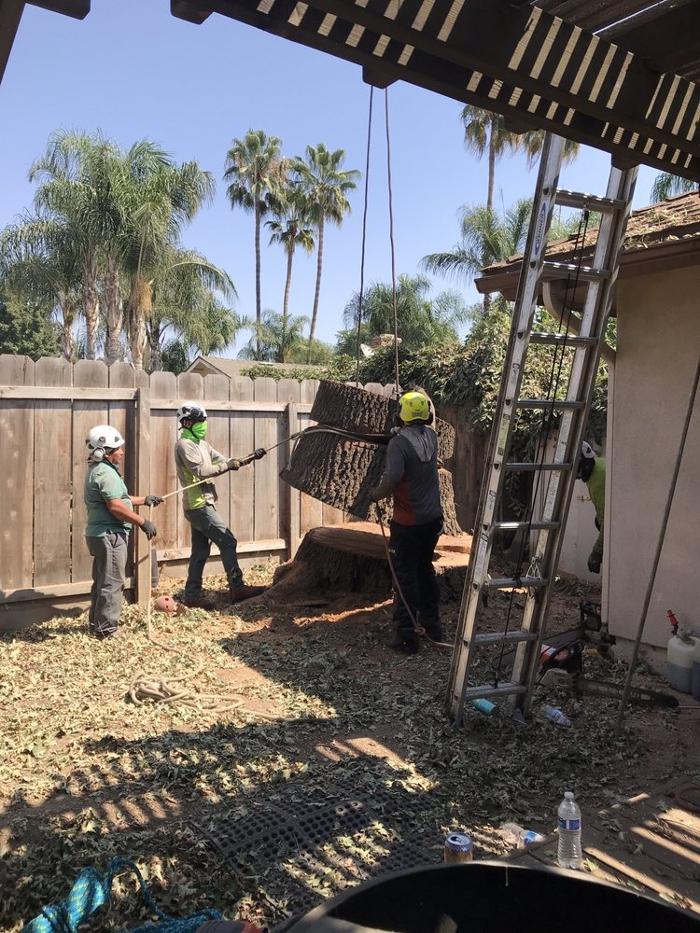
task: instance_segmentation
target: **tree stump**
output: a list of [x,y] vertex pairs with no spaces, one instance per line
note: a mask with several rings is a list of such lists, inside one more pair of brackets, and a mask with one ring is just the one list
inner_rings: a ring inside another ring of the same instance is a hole
[[[358,522],[340,526],[317,527],[308,532],[302,541],[294,559],[280,566],[275,573],[273,585],[266,594],[277,601],[285,601],[301,596],[309,598],[315,595],[338,596],[350,593],[360,593],[379,599],[390,597],[392,587],[391,575],[387,560],[384,540],[378,525],[368,522]],[[443,602],[461,598],[471,546],[471,535],[461,534],[457,536],[443,535],[438,541],[434,562]]]

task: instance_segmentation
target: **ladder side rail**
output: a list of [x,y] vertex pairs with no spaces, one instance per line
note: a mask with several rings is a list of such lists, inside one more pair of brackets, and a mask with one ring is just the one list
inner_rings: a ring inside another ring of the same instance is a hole
[[[617,215],[601,249],[605,249],[605,261],[612,274],[603,286],[601,295],[596,294],[598,287],[591,286],[594,294],[584,307],[584,325],[599,338],[597,347],[576,352],[576,357],[583,356],[583,360],[573,362],[582,368],[579,381],[585,395],[586,406],[582,411],[568,412],[562,417],[562,428],[557,445],[557,455],[561,456],[563,451],[570,454],[576,464],[584,432],[588,421],[606,327],[612,305],[613,293],[619,270],[619,261],[638,171],[636,167],[624,171],[612,169],[607,196],[626,200],[626,208]],[[547,617],[576,479],[576,469],[563,476],[559,476],[552,497],[543,510],[543,521],[547,515],[559,515],[560,525],[555,535],[545,530],[539,532],[536,553],[540,553],[540,538],[545,538],[541,553],[548,577],[548,583],[541,591],[528,597],[523,617],[523,627],[527,632],[534,628],[538,635],[537,641],[518,645],[512,676],[513,681],[525,682],[527,689],[516,701],[525,714],[529,711],[542,641],[546,633],[544,623]],[[535,615],[540,621],[533,626]]]
[[471,660],[471,650],[481,590],[487,574],[492,544],[491,527],[495,510],[502,490],[504,471],[501,467],[507,457],[515,412],[523,377],[524,364],[534,317],[539,285],[546,252],[547,236],[553,214],[564,143],[563,138],[547,134],[540,163],[535,196],[509,338],[508,351],[502,375],[498,406],[492,428],[489,449],[489,459],[486,463],[470,559],[460,612],[448,690],[448,703],[458,724],[461,720]]

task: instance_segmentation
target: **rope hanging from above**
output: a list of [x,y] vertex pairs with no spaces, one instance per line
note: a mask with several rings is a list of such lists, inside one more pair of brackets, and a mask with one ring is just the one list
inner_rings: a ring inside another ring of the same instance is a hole
[[[391,282],[394,352],[394,372],[396,398],[400,393],[399,350],[397,293],[397,286],[393,206],[393,198],[388,88],[385,90],[384,105],[387,166],[387,178],[390,254],[391,258]],[[373,111],[374,88],[370,87],[366,156],[360,273],[360,282],[357,315],[356,354],[356,383],[360,385],[361,339],[361,332],[363,320],[367,225],[369,181]]]
[[361,356],[361,332],[363,317],[364,279],[365,269],[368,202],[371,142],[373,111],[373,101],[374,87],[370,86],[367,137],[363,216],[362,227],[361,261],[360,268],[360,282],[357,317],[356,373],[356,381],[359,385],[360,380],[359,376]]
[[393,209],[393,198],[391,164],[391,150],[390,133],[388,88],[385,88],[385,126],[387,161],[387,176],[390,248],[391,257],[392,295],[393,319],[394,327],[395,385],[397,399],[400,394],[399,351],[398,320],[396,273],[394,230]]

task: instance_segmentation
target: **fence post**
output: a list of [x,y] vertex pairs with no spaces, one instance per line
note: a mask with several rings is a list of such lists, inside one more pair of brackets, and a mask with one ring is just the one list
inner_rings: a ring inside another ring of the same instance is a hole
[[[149,494],[151,453],[150,446],[150,388],[140,387],[137,391],[135,419],[136,431],[136,482],[138,495],[145,495]],[[139,606],[146,606],[151,590],[151,576],[152,570],[149,559],[148,541],[143,533],[135,531],[136,578],[136,601]]]
[[[300,543],[300,491],[290,485],[288,489],[287,501],[288,505],[287,527],[288,539],[288,559],[292,560],[295,556]],[[297,403],[290,400],[287,405],[288,438],[300,431],[300,421]],[[294,444],[294,440],[289,440],[286,446],[286,461],[289,462]]]

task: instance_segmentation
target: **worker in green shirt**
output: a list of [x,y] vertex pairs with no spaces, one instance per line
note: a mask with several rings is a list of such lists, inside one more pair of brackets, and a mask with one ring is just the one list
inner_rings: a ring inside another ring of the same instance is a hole
[[588,559],[588,570],[599,575],[603,556],[603,535],[605,500],[605,484],[606,466],[604,458],[596,456],[590,444],[583,441],[579,460],[577,477],[586,483],[590,497],[595,509],[596,514],[595,523],[599,533],[594,546]]
[[86,442],[89,453],[88,468],[84,485],[84,499],[87,511],[86,543],[93,558],[91,600],[89,615],[89,629],[91,634],[102,639],[116,635],[123,602],[129,533],[134,524],[142,530],[150,540],[157,534],[155,525],[132,510],[134,506],[157,506],[163,501],[160,497],[152,495],[141,497],[130,496],[119,469],[124,459],[124,439],[120,432],[109,425],[97,425],[89,431]]

